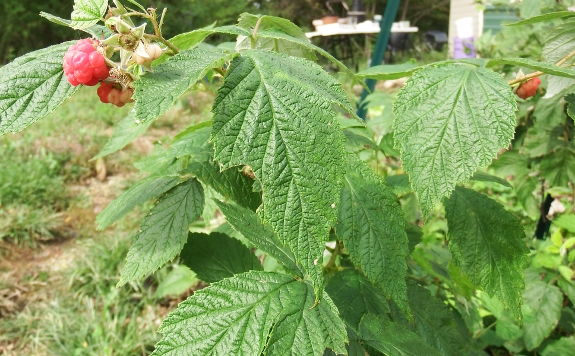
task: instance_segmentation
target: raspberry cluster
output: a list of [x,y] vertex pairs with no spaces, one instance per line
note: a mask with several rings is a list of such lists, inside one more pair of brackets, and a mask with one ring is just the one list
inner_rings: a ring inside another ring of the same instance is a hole
[[516,93],[520,98],[525,99],[534,96],[541,81],[538,77],[529,80],[521,84],[517,90]]
[[110,103],[118,107],[123,107],[126,103],[133,102],[131,98],[133,94],[133,89],[130,88],[123,91],[119,89],[112,84],[102,82],[98,88],[97,93],[102,103]]
[[69,83],[74,86],[81,84],[89,86],[94,86],[100,81],[109,77],[109,69],[106,65],[104,56],[95,50],[99,42],[89,39],[82,39],[77,42],[77,44],[70,47],[64,57],[64,62],[63,66],[65,74]]

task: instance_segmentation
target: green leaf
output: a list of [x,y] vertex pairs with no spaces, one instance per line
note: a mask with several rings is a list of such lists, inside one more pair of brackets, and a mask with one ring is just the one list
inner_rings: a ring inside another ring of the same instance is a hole
[[209,235],[201,233],[189,233],[187,241],[180,254],[183,263],[196,273],[199,279],[207,283],[214,283],[223,279],[252,270],[263,270],[260,262],[250,250],[238,240],[230,237],[225,234],[217,232],[213,232]]
[[395,149],[394,144],[393,132],[389,132],[382,136],[380,143],[379,142],[379,147],[387,157],[397,157],[401,156],[399,151]]
[[[208,143],[211,130],[211,120],[192,126],[175,136],[173,141],[166,150],[161,143],[157,143],[152,154],[134,163],[135,166],[142,172],[156,172],[165,169],[166,166],[172,164],[176,158],[187,156],[195,161],[202,162],[206,160],[213,160],[213,147]],[[149,125],[154,121],[150,120],[142,125]]]
[[475,191],[461,187],[457,187],[451,197],[444,202],[449,231],[449,248],[453,255],[453,260],[470,278],[473,283],[481,287],[491,296],[495,295],[512,313],[517,320],[521,318],[520,306],[522,301],[521,292],[524,286],[523,278],[523,268],[527,266],[528,261],[526,256],[529,252],[524,241],[525,235],[520,220],[512,214],[506,211],[502,205]]
[[337,273],[328,280],[325,290],[333,300],[339,311],[341,317],[348,327],[358,332],[360,323],[362,317],[368,313],[386,315],[389,311],[389,307],[387,301],[380,288],[376,287],[364,277],[360,271],[353,269],[347,269]]
[[403,196],[411,192],[411,186],[409,180],[409,176],[405,174],[394,174],[396,175],[388,176],[385,179],[386,185],[393,190],[394,193],[399,197]]
[[422,67],[417,66],[414,62],[410,61],[402,64],[398,64],[392,65],[389,64],[374,66],[357,73],[357,76],[361,78],[368,78],[380,80],[392,80],[410,76],[417,70]]
[[[253,34],[256,26],[258,26],[258,32],[263,30],[272,31],[280,31],[284,34],[297,38],[310,45],[310,41],[302,30],[290,21],[286,19],[278,17],[266,15],[256,15],[245,13],[239,16],[238,26]],[[281,39],[271,38],[258,38],[256,32],[256,38],[255,49],[270,50],[294,56],[297,56],[312,60],[317,60],[314,51],[306,46]],[[236,50],[240,51],[246,49],[250,49],[252,45],[252,36],[239,36],[237,41]]]
[[141,4],[134,0],[127,0],[127,1],[136,6],[143,11],[146,12],[146,9]]
[[507,82],[499,75],[488,69],[459,64],[450,64],[436,67],[427,67],[414,73],[398,96],[393,109],[396,117],[394,122],[396,146],[400,149],[403,168],[409,174],[412,186],[418,195],[424,217],[426,218],[437,202],[450,194],[457,183],[465,181],[480,167],[488,165],[502,147],[507,147],[514,134],[516,105],[515,98]]
[[202,28],[189,32],[180,34],[170,39],[173,44],[181,50],[185,50],[189,49],[193,47],[197,44],[201,42],[207,37],[212,34],[217,33],[234,35],[238,35],[250,36],[250,32],[244,29],[234,25],[229,26],[213,27]]
[[99,20],[103,18],[106,13],[108,6],[108,0],[74,0],[74,4],[73,11],[71,15],[72,20],[70,26],[76,29],[84,29],[92,26],[96,24]]
[[567,109],[567,113],[571,119],[575,120],[575,94],[569,94],[564,97],[564,100],[568,103]]
[[95,160],[120,150],[131,142],[145,131],[151,124],[154,120],[150,120],[144,123],[136,124],[133,111],[118,123],[112,135],[104,147],[92,160]]
[[168,154],[167,155],[168,150],[165,148],[161,142],[156,142],[153,149],[152,154],[149,155],[135,162],[134,161],[134,166],[141,171],[139,173],[153,173],[156,175],[166,175],[172,173],[179,173],[170,171],[170,173],[166,173],[170,166],[174,165],[175,161],[174,157],[167,158]]
[[559,339],[551,341],[546,345],[544,349],[538,353],[542,356],[563,356],[568,355],[575,350],[575,339],[572,337],[563,337]]
[[118,286],[122,286],[127,283],[156,270],[166,262],[174,258],[182,249],[187,239],[189,225],[200,217],[204,206],[204,196],[201,184],[196,179],[190,179],[167,192],[151,210],[142,224],[133,244],[128,253]]
[[220,171],[220,166],[213,159],[213,155],[204,155],[193,160],[188,165],[186,171],[193,174],[203,183],[211,187],[224,197],[232,200],[237,203],[254,211],[260,206],[262,202],[261,193],[253,192],[253,186],[256,181],[244,174],[240,168],[236,167],[222,171]]
[[543,72],[546,74],[569,78],[575,78],[575,70],[567,68],[560,67],[550,64],[544,62],[540,62],[527,58],[498,58],[489,60],[487,66],[489,67],[504,64],[509,65],[513,65],[527,68]]
[[230,225],[258,248],[277,260],[293,273],[303,278],[302,271],[296,262],[293,253],[288,247],[283,245],[269,224],[261,222],[257,214],[250,210],[234,204],[229,204],[218,201],[214,201],[223,214]]
[[16,133],[49,114],[65,100],[76,92],[77,88],[70,85],[63,73],[63,58],[68,48],[76,42],[67,42],[29,53],[0,68],[0,135],[10,132]]
[[471,178],[471,180],[475,181],[492,182],[511,188],[513,188],[509,182],[505,179],[490,174],[483,172],[479,171],[474,173],[474,174]]
[[345,326],[339,317],[337,309],[328,295],[324,293],[320,304],[314,307],[314,301],[315,297],[310,287],[306,297],[301,299],[299,308],[296,312],[284,316],[274,327],[264,354],[269,355],[307,355],[322,356],[326,347],[333,350],[339,354],[346,354],[345,345],[348,341]]
[[505,26],[518,26],[537,23],[543,22],[547,22],[554,19],[569,17],[575,16],[575,13],[568,11],[561,11],[557,12],[554,12],[536,16],[516,22],[508,24],[505,24]]
[[[547,79],[547,86],[545,92],[545,96],[550,98],[554,96],[562,93],[566,91],[575,84],[575,79],[565,78],[566,77],[549,76]],[[571,89],[568,90],[571,91]]]
[[[102,34],[106,39],[113,34],[107,27],[99,25],[95,25],[81,30],[97,38],[101,38]],[[71,27],[72,21],[58,17],[54,15],[44,12],[40,12],[40,16],[43,17],[52,22],[62,26]]]
[[385,294],[396,302],[404,312],[409,313],[406,287],[407,269],[406,258],[408,254],[408,241],[405,229],[408,225],[396,196],[371,169],[358,159],[349,155],[346,170],[344,187],[341,192],[340,205],[336,230],[337,236],[341,238],[348,253],[353,263],[363,271],[368,279],[382,288]]
[[422,355],[437,356],[442,355],[430,346],[416,334],[404,328],[399,324],[390,321],[383,316],[371,314],[367,314],[361,320],[358,337],[364,342],[388,356],[418,356]]
[[338,126],[332,106],[336,104],[353,113],[352,108],[340,84],[317,65],[304,59],[268,52],[247,50],[232,62],[213,106],[214,118],[212,137],[215,149],[215,157],[225,169],[239,165],[249,165],[263,188],[263,205],[258,209],[264,221],[269,222],[281,241],[291,247],[298,262],[302,263],[314,282],[319,285],[323,279],[320,268],[324,249],[323,242],[328,236],[331,225],[335,220],[344,171],[344,137]]
[[166,296],[178,296],[187,291],[198,282],[198,280],[195,273],[185,266],[176,266],[159,284],[154,294],[154,298],[162,298]]
[[494,161],[490,167],[494,169],[496,174],[504,176],[515,175],[519,172],[523,173],[528,165],[529,160],[527,156],[521,154],[516,149],[511,151],[507,151],[500,155],[497,160]]
[[422,239],[423,233],[422,229],[418,226],[416,225],[408,224],[407,229],[406,227],[406,232],[408,239],[408,250],[409,254],[413,253],[414,250],[416,246],[420,243]]
[[182,132],[175,137],[166,154],[166,158],[177,158],[185,156],[190,156],[192,159],[201,160],[206,156],[213,156],[213,147],[208,143],[211,132],[211,122],[206,122],[192,126],[183,132]]
[[529,129],[527,138],[525,138],[523,150],[531,157],[539,157],[559,148],[565,143],[563,139],[565,132],[565,126],[561,125],[559,126],[551,127],[547,126],[542,129],[533,128]]
[[[430,345],[444,355],[451,356],[456,356],[468,354],[468,350],[469,341],[464,338],[457,330],[457,323],[452,312],[444,302],[432,296],[428,290],[411,281],[407,284],[409,304],[413,314],[415,325],[407,324],[410,330],[414,331]],[[394,312],[394,319],[399,319]]]
[[[557,283],[563,292],[571,301],[575,300],[575,283],[571,278],[567,279],[563,276],[558,278]],[[560,267],[569,268],[569,267],[564,266],[560,266]]]
[[166,62],[154,67],[154,72],[142,76],[139,80],[134,82],[134,98],[136,102],[134,107],[136,120],[137,123],[150,121],[155,119],[167,111],[178,98],[187,91],[199,80],[204,77],[209,70],[221,67],[228,61],[232,59],[236,54],[226,54],[198,49],[194,49],[185,51],[179,53]]
[[181,181],[179,176],[151,176],[141,180],[133,185],[114,200],[97,216],[96,221],[98,225],[98,230],[102,230],[116,221],[132,210],[135,206],[140,205],[151,199],[161,195],[175,186]]
[[523,18],[530,18],[541,15],[540,3],[541,4],[540,0],[523,0],[519,6],[520,6],[520,16]]
[[347,129],[343,129],[343,132],[346,138],[346,149],[350,152],[355,153],[367,149],[372,149],[377,151],[381,151],[380,147],[373,141],[374,140],[363,133],[368,130],[364,128],[349,128]]
[[561,214],[560,216],[552,220],[552,224],[558,227],[566,230],[572,233],[575,233],[575,215],[569,214]]
[[550,285],[541,281],[534,281],[527,284],[525,291],[523,293],[523,297],[525,304],[523,308],[524,318],[523,326],[525,347],[530,351],[539,346],[544,339],[548,336],[558,323],[561,313],[563,298],[561,291],[556,286]]
[[[325,343],[329,342],[329,338],[321,328],[326,328],[319,320],[325,320],[325,316],[314,316],[313,313],[324,313],[327,306],[331,308],[330,313],[338,315],[328,298],[323,298],[319,305],[312,309],[315,299],[310,284],[295,280],[289,276],[275,273],[250,271],[221,281],[199,291],[180,304],[176,310],[169,314],[158,331],[165,336],[156,346],[153,356],[198,355],[248,355],[259,356],[264,349],[270,331],[274,325],[273,333],[277,335],[288,335],[296,330],[297,314],[305,314],[305,325],[310,327],[309,331],[313,338],[300,332],[295,335],[304,335],[305,339],[296,341],[303,346],[311,340],[318,340],[319,334],[323,334]],[[339,325],[334,325],[337,336],[341,328],[341,320]],[[344,346],[340,339],[340,344],[335,347],[339,350]],[[290,345],[291,341],[287,340],[283,345]],[[329,305],[321,307],[324,303]]]
[[559,186],[567,187],[570,182],[575,182],[575,143],[572,141],[567,142],[563,141],[562,145],[558,147],[555,151],[548,155],[544,156],[540,164],[540,168],[543,176],[547,179],[552,187]]
[[247,13],[240,14],[238,21],[238,26],[252,33],[253,33],[256,25],[258,26],[258,31],[269,29],[279,30],[290,36],[309,41],[306,35],[299,27],[289,20],[280,17],[265,15],[255,15]]
[[[546,39],[543,49],[542,54],[546,61],[550,63],[556,63],[562,59],[575,49],[575,18],[569,18],[562,24],[554,28]],[[571,12],[571,16],[575,16],[575,14]]]
[[497,319],[496,330],[496,335],[500,337],[505,340],[514,340],[523,337],[523,330],[513,321],[511,317],[507,316],[505,318]]
[[269,30],[258,30],[257,35],[259,37],[276,39],[283,40],[304,46],[306,48],[316,51],[329,60],[335,63],[339,68],[343,70],[352,78],[366,88],[365,83],[358,78],[355,73],[350,70],[341,62],[320,47],[314,45],[309,42],[309,39],[304,40],[296,37],[293,37],[282,32],[275,31]]

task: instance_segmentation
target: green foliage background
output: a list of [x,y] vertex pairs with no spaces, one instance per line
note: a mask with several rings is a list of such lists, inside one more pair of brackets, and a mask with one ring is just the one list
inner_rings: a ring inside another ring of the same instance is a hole
[[[217,21],[218,25],[234,24],[241,13],[268,14],[289,19],[305,30],[312,30],[312,20],[326,15],[328,11],[323,0],[267,0],[263,1],[247,0],[213,0],[209,1],[199,0],[143,0],[139,2],[145,6],[154,6],[160,9],[167,7],[168,11],[164,31],[167,39],[180,33],[207,26]],[[73,31],[38,17],[38,13],[43,11],[66,19],[72,11],[73,1],[65,0],[2,0],[0,4],[0,12],[2,16],[0,23],[0,65],[31,51],[83,36],[79,31]],[[405,19],[412,20],[417,19],[421,32],[431,29],[447,30],[449,11],[449,2],[441,1],[431,12],[425,0],[410,0]],[[365,0],[364,4],[369,13],[373,10],[378,14],[383,14],[387,1],[383,0]]]

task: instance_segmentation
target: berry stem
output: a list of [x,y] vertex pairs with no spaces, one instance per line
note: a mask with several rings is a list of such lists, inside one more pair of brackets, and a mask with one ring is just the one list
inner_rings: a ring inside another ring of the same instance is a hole
[[150,40],[153,40],[158,41],[163,43],[171,49],[174,54],[175,54],[179,53],[179,49],[170,42],[162,37],[162,36],[148,34],[144,34],[144,37]]
[[544,73],[540,71],[535,71],[537,72],[530,73],[520,78],[517,78],[508,82],[508,84],[512,86],[512,85],[523,82],[527,80],[541,75],[546,73]]
[[159,30],[161,33],[161,29],[163,25],[165,15],[167,11],[167,8],[164,8],[162,12],[162,13],[159,24]]
[[568,54],[562,59],[558,62],[557,61],[556,65],[559,66],[563,64],[569,59],[574,56],[575,56],[575,50]]
[[[528,74],[523,77],[514,79],[515,80],[508,81],[508,85],[513,85],[524,81],[541,75],[546,73],[539,71],[538,71]],[[575,55],[575,50],[568,54],[554,65],[559,66],[560,66]]]

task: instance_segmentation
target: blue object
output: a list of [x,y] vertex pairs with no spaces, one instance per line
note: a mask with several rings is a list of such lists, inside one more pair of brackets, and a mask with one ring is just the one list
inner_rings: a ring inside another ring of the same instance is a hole
[[[370,67],[378,65],[382,63],[388,43],[390,37],[392,25],[396,16],[400,2],[400,0],[389,0],[387,3],[383,18],[380,24],[380,30],[372,57]],[[366,84],[370,91],[364,89],[361,96],[358,106],[357,115],[363,120],[365,120],[367,110],[364,106],[364,101],[368,94],[374,90],[376,82],[376,79],[367,79]]]

